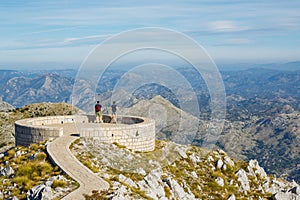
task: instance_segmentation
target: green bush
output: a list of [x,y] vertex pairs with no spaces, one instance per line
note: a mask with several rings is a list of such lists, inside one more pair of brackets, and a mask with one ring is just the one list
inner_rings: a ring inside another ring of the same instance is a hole
[[65,187],[67,183],[63,180],[54,180],[52,186],[53,188],[60,187]]
[[13,158],[15,155],[15,150],[14,149],[10,149],[7,153],[9,158]]
[[31,178],[31,176],[36,169],[36,164],[32,162],[28,162],[30,163],[26,163],[19,167],[17,171],[17,176],[26,176],[27,178]]
[[39,149],[39,145],[35,143],[34,143],[32,144],[31,144],[29,148],[32,150],[38,151],[37,150]]
[[27,176],[18,176],[14,178],[13,181],[19,186],[25,186],[26,184],[29,180]]
[[35,156],[37,161],[45,161],[45,160],[47,156],[44,152],[41,152],[39,153]]

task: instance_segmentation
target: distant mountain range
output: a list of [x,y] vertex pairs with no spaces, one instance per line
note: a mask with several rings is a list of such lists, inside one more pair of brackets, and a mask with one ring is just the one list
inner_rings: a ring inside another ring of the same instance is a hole
[[[227,112],[225,124],[222,134],[217,144],[231,155],[245,160],[256,158],[268,172],[286,176],[300,182],[299,172],[300,154],[299,123],[300,115],[300,71],[285,71],[270,69],[260,69],[256,68],[239,71],[225,71],[221,72],[224,82],[227,98]],[[108,113],[112,98],[116,100],[121,112],[139,115],[149,115],[157,120],[158,135],[159,139],[173,140],[177,142],[192,141],[194,145],[201,146],[206,129],[204,127],[210,119],[210,96],[204,81],[195,70],[188,68],[177,69],[185,79],[189,81],[197,96],[200,110],[200,116],[195,116],[193,112],[194,107],[188,107],[191,96],[178,88],[174,91],[156,83],[143,85],[132,93],[123,89],[113,90],[115,85],[123,75],[125,71],[107,71],[103,79],[99,84],[96,92],[104,107],[104,111]],[[8,103],[15,107],[19,107],[38,102],[70,102],[76,71],[69,70],[24,72],[8,70],[0,70],[0,82],[1,88],[0,95],[3,101]],[[93,112],[95,92],[90,89],[88,80],[80,80],[81,86],[81,98],[75,104],[87,112]],[[177,116],[183,116],[191,121],[184,122],[182,126],[178,129]],[[142,76],[135,74],[127,78],[134,78],[135,83],[144,80]],[[195,127],[191,125],[194,120],[199,120],[199,126]],[[184,99],[185,106],[180,105],[178,97]],[[190,133],[197,131],[196,137]],[[175,130],[180,130],[175,135]],[[168,119],[164,120],[166,115]]]

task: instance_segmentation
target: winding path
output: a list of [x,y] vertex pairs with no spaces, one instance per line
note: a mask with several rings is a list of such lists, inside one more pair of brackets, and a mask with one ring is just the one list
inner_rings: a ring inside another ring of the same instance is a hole
[[84,199],[84,194],[91,194],[93,190],[108,190],[109,185],[106,181],[99,177],[77,160],[75,156],[71,152],[69,148],[72,142],[79,138],[70,134],[76,134],[76,129],[71,125],[61,125],[64,129],[64,135],[56,139],[52,142],[47,145],[47,150],[52,160],[66,173],[80,184],[80,187],[63,198],[63,200],[79,200]]

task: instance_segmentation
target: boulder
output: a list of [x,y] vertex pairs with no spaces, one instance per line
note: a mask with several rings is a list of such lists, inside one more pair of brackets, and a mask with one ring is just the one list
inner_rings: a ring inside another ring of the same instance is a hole
[[194,200],[195,198],[196,197],[192,194],[186,193],[184,189],[184,188],[181,187],[176,180],[172,179],[170,180],[171,184],[171,187],[172,185],[171,189],[174,195],[175,199],[181,199],[190,200]]
[[191,174],[193,178],[198,179],[198,176],[196,172],[194,171],[192,171]]
[[134,172],[139,174],[145,176],[146,174],[145,170],[142,168],[137,168]]
[[181,148],[177,147],[176,149],[178,153],[181,157],[185,159],[189,157],[187,155],[185,151],[186,150],[184,150]]
[[10,166],[9,165],[5,166],[2,170],[1,168],[0,176],[4,176],[8,177],[14,174],[15,172],[13,168]]
[[214,160],[212,156],[208,156],[207,159],[209,162],[213,162]]
[[237,176],[237,180],[240,182],[241,188],[244,192],[246,192],[250,190],[249,179],[248,179],[246,171],[242,169],[240,169],[235,175]]
[[219,159],[216,164],[216,167],[219,169],[221,169],[224,163],[223,162],[221,159]]
[[225,164],[231,166],[232,168],[235,164],[231,159],[229,156],[225,156],[224,158],[224,162]]
[[160,185],[161,178],[160,178],[162,174],[163,173],[161,169],[157,169],[150,171],[148,175],[141,181],[140,181],[137,183],[139,188],[146,191],[146,194],[150,197],[154,199],[158,199],[165,196],[164,188],[163,187],[161,183]]
[[129,178],[128,178],[122,174],[121,173],[118,177],[120,181],[132,187],[138,188],[137,187],[137,186],[133,180]]
[[53,192],[51,188],[51,187],[45,185],[45,184],[41,184],[31,189],[27,192],[27,199],[30,200],[52,200],[53,198]]
[[233,194],[226,200],[236,200],[236,198],[234,194]]
[[125,186],[121,185],[123,186],[121,186],[114,191],[114,197],[113,195],[112,200],[127,200],[128,198],[127,199],[126,195],[128,192]]
[[296,186],[291,189],[288,191],[290,192],[297,195],[300,195],[300,186]]
[[300,195],[298,195],[288,192],[277,192],[277,193],[272,195],[272,199],[275,200],[300,200]]
[[198,163],[198,162],[202,162],[201,161],[200,157],[196,155],[194,153],[189,156],[189,157],[194,164],[194,165]]
[[267,178],[267,175],[265,171],[261,166],[260,168],[258,161],[256,160],[250,160],[249,163],[249,167],[256,173],[254,174],[258,174],[261,178]]
[[215,181],[219,186],[224,187],[224,181],[221,177],[217,177],[215,180]]

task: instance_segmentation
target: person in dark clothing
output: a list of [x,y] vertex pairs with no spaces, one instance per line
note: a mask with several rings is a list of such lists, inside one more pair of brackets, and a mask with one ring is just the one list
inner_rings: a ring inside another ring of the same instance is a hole
[[95,106],[95,111],[96,119],[96,123],[102,123],[102,110],[101,112],[102,104],[101,106],[100,101],[97,101],[96,105]]

